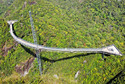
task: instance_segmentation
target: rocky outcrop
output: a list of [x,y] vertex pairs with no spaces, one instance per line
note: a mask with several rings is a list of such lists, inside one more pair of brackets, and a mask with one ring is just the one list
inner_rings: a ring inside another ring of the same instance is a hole
[[22,9],[26,7],[27,3],[26,0],[23,5]]
[[29,1],[29,5],[32,5],[37,3],[34,1],[30,2]]
[[32,64],[35,58],[31,57],[33,58],[30,58],[25,62],[20,63],[20,65],[16,65],[15,68],[16,72],[20,73],[22,77],[23,76],[24,76],[28,74],[29,70],[32,66]]
[[15,44],[9,47],[6,46],[6,42],[2,49],[2,56],[5,56],[9,53],[7,52],[15,47],[13,46],[17,46],[18,43],[13,43]]
[[80,4],[81,2],[82,4],[83,0],[78,0]]

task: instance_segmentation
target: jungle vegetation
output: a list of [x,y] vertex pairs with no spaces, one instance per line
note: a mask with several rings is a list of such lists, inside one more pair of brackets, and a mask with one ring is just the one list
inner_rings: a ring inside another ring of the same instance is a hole
[[[95,84],[101,84],[110,83],[115,84],[113,83],[123,84],[125,80],[125,21],[125,0],[1,0],[0,3],[0,83],[4,84],[9,83],[19,84],[21,83],[32,84],[30,83],[37,84]],[[41,77],[39,74],[38,64],[35,55],[35,50],[21,45],[16,42],[12,37],[9,32],[9,26],[7,23],[8,20],[18,20],[18,22],[14,23],[14,30],[16,35],[21,38],[25,40],[34,43],[33,39],[32,34],[29,13],[31,10],[37,35],[38,44],[50,47],[67,48],[99,48],[110,45],[114,44],[122,52],[123,56],[107,55],[105,56],[105,60],[102,60],[102,55],[98,53],[95,54],[91,53],[73,53],[53,52],[49,52],[43,51],[40,53],[41,59],[43,66],[43,73]],[[35,58],[33,65],[29,72],[26,76],[21,76],[20,73],[16,72],[15,67],[17,64],[19,65],[23,62],[32,57]],[[80,72],[77,78],[73,78],[78,71]]]

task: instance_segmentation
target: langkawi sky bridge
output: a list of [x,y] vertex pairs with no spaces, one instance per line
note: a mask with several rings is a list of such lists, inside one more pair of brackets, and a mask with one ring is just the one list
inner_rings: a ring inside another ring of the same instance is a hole
[[13,38],[19,43],[25,46],[33,48],[36,50],[36,54],[38,62],[40,74],[42,75],[41,61],[40,56],[40,52],[39,54],[40,49],[42,51],[49,51],[64,52],[73,52],[71,53],[80,52],[85,52],[89,53],[87,52],[98,53],[102,53],[103,60],[104,58],[104,54],[109,54],[118,55],[122,56],[122,53],[118,50],[120,49],[117,49],[115,45],[111,45],[106,47],[100,48],[60,48],[50,47],[46,47],[42,45],[38,45],[37,42],[35,31],[33,23],[33,20],[31,16],[31,11],[29,11],[30,18],[32,31],[34,42],[34,43],[29,42],[22,39],[18,37],[14,34],[13,28],[13,24],[18,21],[16,20],[11,20],[6,22],[10,25],[10,33]]
[[46,47],[42,45],[34,44],[36,43],[31,43],[20,38],[15,35],[13,29],[13,25],[16,21],[17,23],[17,20],[9,20],[11,21],[7,21],[10,26],[10,33],[13,38],[19,43],[25,46],[27,46],[35,49],[49,51],[53,51],[68,52],[73,52],[71,53],[78,52],[91,52],[102,53],[106,53],[111,54],[118,55],[122,56],[121,52],[117,49],[115,45],[111,45],[106,47],[100,48],[60,48],[50,47]]

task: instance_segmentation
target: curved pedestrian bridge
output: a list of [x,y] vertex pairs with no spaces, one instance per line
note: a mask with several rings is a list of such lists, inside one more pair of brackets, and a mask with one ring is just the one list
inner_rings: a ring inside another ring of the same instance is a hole
[[25,46],[27,46],[38,50],[53,51],[68,52],[89,52],[102,53],[106,53],[111,54],[118,55],[122,56],[121,52],[114,46],[116,45],[111,45],[106,47],[100,48],[59,48],[49,47],[45,47],[45,46],[32,43],[31,43],[20,38],[16,36],[13,32],[14,32],[13,29],[13,25],[16,21],[17,23],[17,20],[11,20],[6,22],[10,25],[10,33],[13,38],[19,43]]

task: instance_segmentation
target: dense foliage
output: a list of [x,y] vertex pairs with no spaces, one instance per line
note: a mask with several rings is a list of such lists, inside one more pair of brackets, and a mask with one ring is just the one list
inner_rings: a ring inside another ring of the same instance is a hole
[[15,0],[0,0],[0,15],[4,13],[7,9],[14,1]]
[[[124,54],[122,57],[113,55],[107,56],[105,61],[101,59],[101,54],[72,53],[49,52],[41,51],[41,59],[43,62],[43,75],[39,77],[39,72],[37,64],[37,60],[35,59],[33,68],[30,69],[29,74],[24,77],[20,77],[20,75],[16,72],[14,67],[27,59],[34,56],[35,50],[21,46],[21,45],[16,43],[9,33],[9,26],[6,21],[9,20],[13,20],[17,19],[19,21],[14,24],[14,30],[16,35],[21,38],[29,42],[33,42],[29,14],[30,9],[34,20],[34,25],[37,33],[37,37],[39,44],[45,46],[63,48],[67,47],[72,48],[96,48],[105,46],[115,44],[122,53],[125,54],[125,0],[111,0],[113,1],[107,0],[46,0],[14,0],[7,8],[3,8],[0,12],[1,13],[0,24],[1,29],[0,32],[0,83],[43,83],[47,84],[52,83],[61,83],[65,84],[76,83],[80,84],[87,83],[105,83],[109,82],[113,83],[117,82],[118,83],[124,83],[125,77],[120,75],[119,77],[115,77],[118,73],[125,74],[124,70],[125,68],[125,59]],[[3,49],[7,47],[12,47],[10,46],[15,46],[6,52],[3,52]],[[81,72],[75,80],[74,77],[77,71]],[[59,78],[57,79],[53,77],[56,73]],[[4,7],[6,5],[0,4],[0,7]],[[2,54],[7,53],[7,56]],[[5,0],[4,4],[7,3],[6,0]]]

